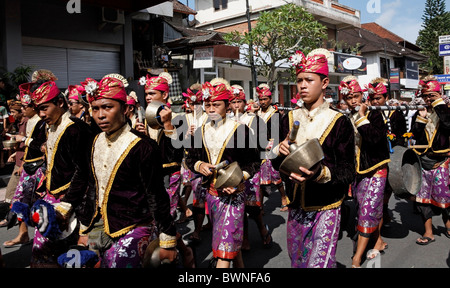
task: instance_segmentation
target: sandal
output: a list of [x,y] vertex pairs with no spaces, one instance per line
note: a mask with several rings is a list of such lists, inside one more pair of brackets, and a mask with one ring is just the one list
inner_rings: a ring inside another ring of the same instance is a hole
[[445,236],[450,239],[450,228],[447,228],[447,231],[445,232],[444,233]]
[[[435,239],[432,239],[428,237],[423,237],[419,238],[416,242],[417,244],[422,245],[427,245],[435,241]],[[423,241],[418,241],[421,240],[426,240],[425,242]]]

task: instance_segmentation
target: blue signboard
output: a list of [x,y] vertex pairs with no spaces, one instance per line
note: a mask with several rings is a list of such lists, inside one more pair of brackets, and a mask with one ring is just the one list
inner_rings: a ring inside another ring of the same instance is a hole
[[440,44],[439,47],[439,52],[440,56],[445,56],[450,55],[450,43],[446,43],[448,44]]
[[433,75],[439,80],[437,81],[441,84],[445,84],[450,83],[450,75],[448,74],[446,75]]

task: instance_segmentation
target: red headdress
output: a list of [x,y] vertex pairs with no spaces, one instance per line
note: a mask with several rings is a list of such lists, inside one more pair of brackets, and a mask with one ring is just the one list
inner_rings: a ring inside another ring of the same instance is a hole
[[236,99],[246,101],[246,98],[244,90],[240,85],[232,85],[231,88],[231,96],[230,101],[232,101]]
[[260,84],[256,89],[256,90],[258,97],[258,98],[267,97],[271,97],[272,95],[271,90],[270,92],[270,87],[266,84]]
[[[387,93],[387,89],[382,80],[375,86],[374,87],[372,83],[370,83],[366,85],[365,86],[369,95],[369,97],[373,97],[375,95],[382,95]],[[379,82],[377,81],[371,81],[374,83]]]
[[150,90],[156,90],[164,92],[169,92],[169,85],[173,83],[171,82],[173,81],[172,77],[169,73],[165,72],[162,72],[159,76],[153,77],[149,77],[149,75],[141,77],[139,81],[140,85],[145,86],[145,90],[146,92]]
[[133,90],[132,92],[129,93],[129,95],[127,95],[127,99],[126,103],[127,105],[136,106],[136,105],[138,101],[136,94]]
[[339,88],[341,95],[346,96],[353,93],[362,92],[362,90],[358,82],[359,81],[352,79],[354,80],[348,81],[350,82],[341,81]]
[[434,92],[436,92],[440,93],[441,89],[440,83],[434,78],[428,77],[424,79],[419,81],[419,84],[418,93],[423,94]]
[[87,94],[89,103],[92,103],[93,101],[105,98],[117,100],[122,101],[126,103],[127,101],[127,96],[123,82],[118,79],[110,77],[105,77],[99,82],[98,82],[91,78],[86,79],[86,81],[82,83],[85,88]]
[[69,101],[71,99],[73,100],[80,101],[81,98],[82,100],[82,96],[86,94],[86,90],[85,90],[84,86],[80,85],[70,85],[68,88],[69,92],[68,97]]
[[182,94],[186,99],[185,103],[186,102],[192,104],[199,104],[203,101],[202,96],[202,91],[200,90],[195,93],[189,88],[188,88],[186,93],[183,92]]
[[210,102],[230,100],[231,96],[231,93],[229,89],[225,83],[218,83],[220,82],[215,83],[215,87],[209,82],[207,82],[202,85],[203,102],[204,101],[212,101]]
[[297,75],[303,72],[310,73],[314,73],[321,74],[326,76],[330,75],[329,74],[327,55],[318,53],[323,51],[321,50],[313,50],[306,58],[302,51],[296,51],[296,53],[292,56],[290,58],[291,63],[295,66]]
[[26,106],[31,104],[33,103],[32,100],[30,91],[32,86],[35,83],[24,83],[20,85],[19,86],[19,94],[21,103]]
[[37,89],[32,93],[31,97],[36,106],[50,101],[57,97],[60,93],[60,91],[55,82],[51,81],[49,81],[44,83]]

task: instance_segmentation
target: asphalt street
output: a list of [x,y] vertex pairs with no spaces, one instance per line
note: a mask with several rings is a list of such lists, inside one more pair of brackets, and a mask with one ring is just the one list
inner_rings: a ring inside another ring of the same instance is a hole
[[[416,239],[420,237],[424,230],[420,216],[414,213],[412,202],[392,196],[389,205],[392,221],[390,227],[382,229],[382,238],[388,243],[388,247],[383,254],[379,256],[378,267],[368,261],[362,262],[362,267],[367,267],[368,262],[372,267],[389,268],[450,268],[450,240],[444,236],[445,227],[441,217],[436,215],[433,219],[433,226],[436,241],[426,246],[421,246],[415,243]],[[281,201],[279,191],[274,191],[265,199],[264,206],[265,211],[264,220],[272,232],[273,246],[269,249],[264,249],[255,222],[249,220],[249,237],[251,249],[243,253],[243,259],[246,268],[290,268],[290,262],[286,247],[286,228],[287,212],[280,212]],[[1,250],[7,268],[28,268],[32,245],[12,248],[5,248],[2,243],[18,235],[18,225],[10,229],[0,228],[0,236]],[[337,256],[338,268],[351,268],[351,257],[353,253],[353,242],[349,237],[348,231],[343,231],[337,247]],[[207,268],[211,255],[211,230],[207,230],[200,233],[203,242],[195,246],[196,263],[198,268]],[[181,224],[177,224],[178,230],[187,239],[189,234],[193,232],[193,220]],[[29,228],[29,234],[33,237],[33,229]]]

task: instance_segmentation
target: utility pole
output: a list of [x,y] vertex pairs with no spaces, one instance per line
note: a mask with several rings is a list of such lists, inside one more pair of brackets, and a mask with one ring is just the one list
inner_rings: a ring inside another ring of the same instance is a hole
[[[253,87],[251,87],[253,98],[257,99],[256,98],[256,88],[258,85],[257,81],[257,77],[255,69],[254,63],[253,46],[252,41],[250,38],[249,48],[250,64],[251,68],[252,78]],[[249,0],[246,0],[246,13],[248,25],[248,33],[250,33],[252,28],[251,29],[250,11],[249,4]]]

